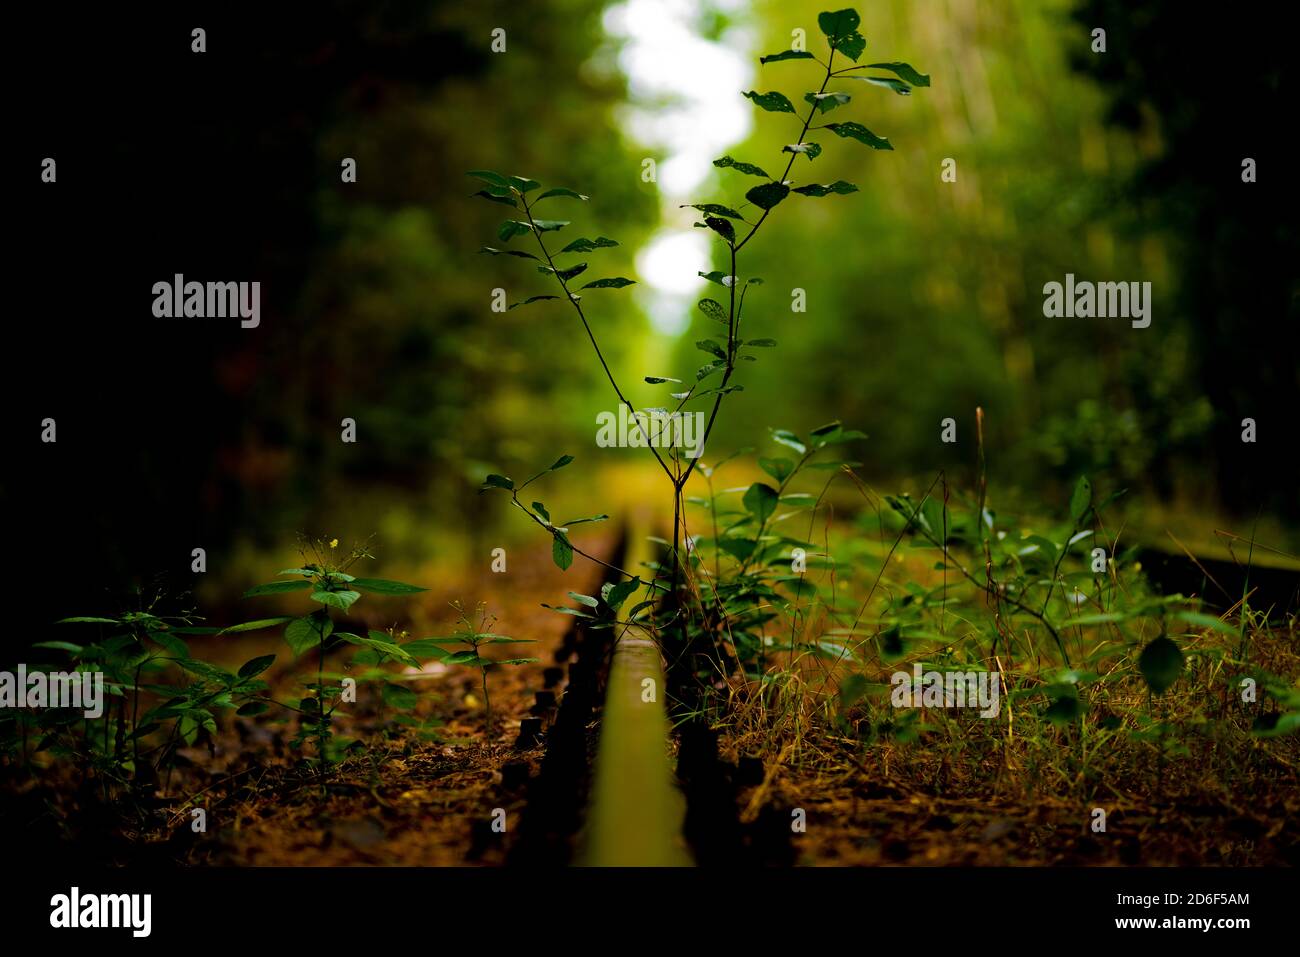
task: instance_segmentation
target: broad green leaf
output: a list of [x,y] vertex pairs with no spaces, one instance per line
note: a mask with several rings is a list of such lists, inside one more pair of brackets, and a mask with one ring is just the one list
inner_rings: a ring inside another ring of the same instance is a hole
[[726,353],[722,346],[713,340],[709,339],[704,339],[695,343],[697,349],[713,355],[720,359],[726,359]]
[[350,590],[334,591],[316,590],[309,597],[313,600],[325,605],[347,611],[361,596],[359,592]]
[[582,201],[587,201],[590,197],[567,188],[552,188],[547,190],[539,196],[533,202],[535,203],[547,198],[554,197],[565,197],[578,199]]
[[729,288],[733,285],[733,277],[716,270],[706,273],[701,271],[696,274],[699,276],[724,287]]
[[698,306],[701,311],[709,318],[724,324],[728,322],[726,311],[722,305],[716,301],[708,298],[704,298],[699,301]]
[[1144,648],[1139,658],[1139,667],[1147,684],[1155,694],[1161,694],[1174,684],[1182,672],[1184,665],[1184,656],[1176,643],[1165,635],[1154,639]]
[[541,184],[531,178],[516,176],[509,176],[509,184],[523,193],[529,192],[534,189],[540,188]]
[[550,295],[536,295],[528,298],[522,301],[514,303],[507,307],[507,311],[512,310],[517,307],[524,306],[540,301],[559,300],[560,296]]
[[701,381],[721,369],[726,365],[725,360],[718,360],[707,364],[699,368],[696,373],[696,377],[697,381]]
[[835,38],[830,44],[833,48],[855,62],[859,59],[866,47],[866,40],[861,34],[855,31]]
[[599,606],[599,599],[594,597],[569,591],[569,596],[580,603],[589,607],[595,608]]
[[1092,503],[1092,485],[1086,475],[1082,475],[1078,480],[1073,491],[1070,503],[1071,516],[1076,524],[1083,519]]
[[900,95],[910,95],[912,87],[899,79],[888,77],[856,76],[847,78],[883,87],[891,90]]
[[622,582],[607,585],[603,591],[602,596],[610,608],[616,611],[624,604],[626,600],[640,588],[642,583],[638,576]]
[[773,430],[772,434],[773,440],[790,448],[798,452],[801,456],[806,454],[807,450],[806,446],[798,436],[787,430]]
[[577,252],[590,252],[599,248],[610,248],[618,246],[618,242],[604,237],[598,237],[594,240],[579,238],[571,242],[562,249],[560,253]]
[[573,559],[573,548],[564,533],[558,531],[554,534],[552,555],[554,563],[562,570],[566,570],[571,566]]
[[746,198],[755,205],[765,210],[770,210],[784,200],[790,192],[790,188],[783,183],[771,182],[754,187],[746,193]]
[[285,629],[284,637],[295,655],[300,655],[305,651],[316,646],[333,632],[333,623],[326,612],[322,609],[307,616],[292,620]]
[[644,381],[649,384],[677,383],[680,384],[683,380],[669,377],[649,376],[645,376]]
[[538,260],[538,257],[529,252],[520,250],[502,250],[485,246],[481,248],[480,252],[488,253],[494,255],[499,255],[503,254],[520,258]]
[[764,483],[753,483],[743,497],[743,503],[745,507],[760,523],[766,521],[777,507],[779,497],[775,489]]
[[755,91],[747,91],[743,95],[751,100],[757,105],[767,111],[796,113],[795,108],[789,99],[782,93],[775,91],[764,93],[759,93]]
[[406,653],[418,658],[433,658],[442,659],[449,655],[440,645],[448,643],[456,643],[460,639],[432,638],[411,640],[401,646]]
[[317,568],[314,564],[298,568],[291,568],[281,570],[275,574],[282,575],[301,575],[310,577],[320,573],[321,569]]
[[515,237],[524,234],[531,232],[531,227],[527,222],[517,221],[506,221],[500,227],[497,234],[499,239],[504,242],[508,242]]
[[57,641],[34,642],[31,647],[65,651],[74,654],[80,654],[85,650],[83,646],[77,645],[69,642]]
[[497,474],[489,474],[484,481],[481,488],[500,488],[508,490],[514,490],[514,485],[513,480],[505,476]]
[[860,17],[856,10],[849,7],[838,11],[818,13],[818,24],[823,34],[829,38],[842,37],[857,30],[860,24]]
[[552,524],[549,512],[545,507],[544,504],[538,501],[533,501],[532,506],[534,512],[541,516],[541,517],[548,525]]
[[244,592],[243,597],[247,598],[270,594],[276,594],[300,590],[311,586],[310,581],[295,580],[283,582],[274,582],[253,587]]
[[777,62],[785,60],[798,59],[815,59],[812,53],[804,51],[787,50],[774,54],[760,57],[760,64],[765,64],[768,62]]
[[548,471],[554,471],[563,468],[574,461],[574,456],[566,454],[559,457],[548,469]]
[[516,201],[510,196],[508,192],[495,192],[490,189],[482,189],[471,195],[490,201],[506,205],[516,209],[518,208]]
[[570,224],[570,221],[566,221],[542,219],[534,219],[533,222],[539,232],[556,231]]
[[587,269],[587,263],[579,263],[571,267],[558,270],[546,265],[539,265],[537,268],[539,272],[554,274],[566,282],[574,278],[579,275]]
[[841,137],[853,138],[873,148],[881,150],[893,150],[892,146],[887,139],[878,136],[861,124],[854,122],[826,124],[824,128],[831,130]]
[[735,210],[721,204],[704,203],[706,204],[683,204],[678,208],[694,208],[709,215],[741,220],[743,218],[741,214]]
[[726,219],[714,217],[706,217],[705,223],[708,228],[717,233],[728,243],[734,245],[736,238],[735,230],[731,223]]
[[491,171],[483,170],[467,171],[467,175],[475,177],[497,187],[504,188],[509,188],[510,184],[508,179],[500,174]]
[[622,288],[636,283],[635,281],[621,277],[615,277],[613,278],[605,278],[589,282],[580,288],[584,289]]
[[256,677],[269,669],[274,662],[276,657],[274,654],[270,654],[254,658],[245,663],[238,671],[238,677],[245,679]]
[[731,168],[741,173],[758,176],[768,179],[771,178],[768,173],[759,167],[749,163],[738,161],[728,155],[713,161],[713,166],[721,168]]
[[826,185],[815,184],[794,188],[793,192],[812,197],[823,197],[831,193],[846,194],[858,191],[858,187],[843,180],[837,180],[836,182]]
[[276,626],[294,620],[292,616],[283,616],[252,621],[232,626],[221,630],[218,634],[229,634],[249,632]]
[[924,87],[930,87],[930,75],[920,73],[908,64],[903,62],[894,61],[890,62],[867,64],[869,68],[883,69],[894,73],[913,86]]
[[426,588],[405,583],[390,580],[369,578],[356,578],[351,583],[352,587],[360,591],[385,595],[400,595],[411,594],[426,591]]
[[824,114],[840,106],[848,103],[851,99],[850,95],[842,92],[810,93],[805,94],[805,101],[813,105],[818,113]]
[[56,621],[57,624],[66,623],[88,623],[111,624],[121,624],[118,620],[114,619],[84,616],[70,617]]
[[770,348],[778,345],[777,340],[770,338],[759,338],[745,341],[741,344],[750,347]]
[[782,152],[787,152],[804,155],[811,161],[818,157],[822,153],[822,149],[818,143],[807,142],[807,143],[794,144],[788,145],[783,147]]
[[410,710],[415,708],[418,704],[419,699],[417,694],[409,687],[391,682],[384,682],[381,691],[381,697],[385,705],[401,710]]
[[783,482],[792,473],[794,465],[788,458],[773,458],[759,457],[758,462],[759,466],[779,483]]

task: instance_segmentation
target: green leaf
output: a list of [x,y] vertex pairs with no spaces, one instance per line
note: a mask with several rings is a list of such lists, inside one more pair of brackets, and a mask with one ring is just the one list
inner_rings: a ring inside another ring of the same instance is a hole
[[829,38],[841,37],[856,31],[860,24],[860,17],[856,10],[848,8],[833,12],[821,12],[818,16],[818,24],[823,34]]
[[520,665],[538,662],[541,659],[534,657],[521,658],[503,659],[487,663],[498,665]]
[[549,467],[547,471],[554,471],[563,468],[574,461],[574,456],[566,454],[561,456]]
[[1239,636],[1239,630],[1226,622],[1212,615],[1194,611],[1185,610],[1175,613],[1174,617],[1178,619],[1203,628],[1207,628],[1235,637]]
[[726,359],[726,353],[722,346],[713,340],[706,339],[695,342],[695,345],[697,349],[713,355],[720,359]]
[[541,184],[536,181],[526,177],[514,176],[509,176],[509,184],[523,193],[529,192],[534,189],[540,188]]
[[333,632],[333,622],[322,608],[308,616],[292,620],[285,629],[284,638],[296,656],[311,648],[315,647]]
[[748,347],[770,348],[778,345],[777,340],[770,338],[756,338],[758,339],[746,340],[741,344]]
[[418,658],[433,658],[442,659],[447,657],[448,653],[440,646],[447,643],[458,643],[460,639],[436,638],[425,638],[406,642],[401,647],[406,653]]
[[801,456],[806,454],[807,450],[806,446],[798,436],[787,430],[773,430],[772,436],[775,441],[788,447],[798,452]]
[[709,318],[724,324],[728,322],[726,311],[722,305],[716,301],[708,298],[704,298],[699,301],[698,306],[701,311]]
[[701,367],[697,370],[696,375],[697,381],[701,381],[719,370],[725,366],[725,360],[717,360]]
[[606,514],[569,520],[562,523],[562,527],[567,528],[579,524],[590,523],[608,520],[609,516]]
[[708,228],[717,233],[728,243],[734,245],[736,238],[735,230],[731,223],[726,219],[714,217],[706,217],[705,223]]
[[1139,658],[1139,667],[1144,678],[1152,692],[1159,695],[1172,686],[1181,674],[1184,666],[1184,656],[1176,643],[1165,635],[1154,639],[1144,648]]
[[473,170],[466,173],[499,188],[509,188],[510,184],[506,177],[494,172],[485,170]]
[[870,68],[884,69],[894,73],[913,86],[924,87],[929,87],[931,79],[929,75],[921,73],[908,64],[903,62],[895,61],[891,62],[874,63],[866,65]]
[[231,634],[255,631],[279,625],[293,620],[292,616],[270,618],[252,621],[232,626],[221,630],[218,634]]
[[553,295],[540,295],[530,297],[522,301],[514,303],[507,307],[507,311],[521,306],[525,306],[536,302],[550,300],[557,300],[561,298]]
[[822,150],[821,146],[816,143],[809,142],[805,143],[793,144],[782,147],[782,152],[787,152],[805,155],[811,161],[815,159],[821,154]]
[[878,136],[861,124],[853,122],[826,124],[824,128],[831,130],[841,137],[855,139],[873,148],[881,150],[893,150],[892,146],[887,139]]
[[500,488],[508,490],[514,490],[514,485],[513,480],[505,476],[497,474],[489,474],[485,479],[480,489],[495,488]]
[[775,489],[764,483],[753,483],[743,497],[743,503],[745,507],[760,523],[766,521],[777,507],[779,496]]
[[533,224],[539,232],[556,231],[570,224],[570,221],[565,221],[542,219],[534,219]]
[[533,201],[534,204],[544,199],[552,197],[563,197],[574,198],[583,201],[587,201],[590,197],[567,188],[551,188],[544,192]]
[[827,113],[841,105],[847,104],[851,99],[850,95],[842,92],[816,93],[806,93],[804,99],[815,107],[816,111],[822,114]]
[[392,580],[369,578],[357,578],[350,583],[352,587],[360,591],[385,595],[400,595],[411,594],[426,591],[426,588]]
[[55,622],[56,624],[69,623],[89,623],[112,624],[121,624],[118,620],[114,619],[95,617],[80,616],[76,617],[71,617],[59,620]]
[[900,95],[910,95],[912,87],[902,81],[895,78],[885,77],[861,76],[856,76],[847,78],[856,80],[883,87],[893,91]]
[[85,650],[83,646],[61,641],[46,641],[33,643],[31,647],[65,651],[75,655],[81,653]]
[[635,281],[621,277],[605,278],[589,282],[580,288],[584,289],[622,288],[636,283]]
[[283,582],[274,582],[253,587],[244,592],[243,597],[247,598],[270,594],[275,594],[295,591],[310,587],[310,581],[295,580]]
[[746,199],[765,210],[770,210],[784,200],[790,192],[790,188],[782,183],[770,182],[754,187],[746,193]]
[[858,186],[842,180],[827,185],[811,184],[801,187],[794,188],[793,192],[812,197],[823,197],[831,193],[846,194],[858,191]]
[[406,686],[390,682],[384,682],[381,691],[381,697],[385,705],[400,710],[412,710],[418,705],[419,697],[413,690]]
[[765,64],[768,62],[775,62],[794,59],[816,59],[811,53],[805,51],[788,50],[773,54],[760,57],[760,64]]
[[783,482],[792,473],[794,465],[788,458],[773,458],[759,457],[758,462],[759,466],[779,483]]
[[253,678],[269,669],[274,662],[276,657],[274,654],[270,654],[254,658],[245,663],[238,671],[238,677],[244,679]]
[[566,269],[558,270],[546,265],[539,265],[537,268],[539,272],[553,274],[565,281],[572,279],[583,272],[587,269],[587,263],[580,263]]
[[751,90],[744,93],[745,97],[750,99],[757,105],[767,111],[796,113],[795,108],[789,99],[782,93],[775,91],[760,93]]
[[549,512],[545,507],[544,504],[538,501],[533,501],[532,506],[534,512],[541,516],[544,521],[548,524],[552,524]]
[[235,713],[240,716],[249,717],[259,715],[269,710],[270,706],[266,701],[249,701],[242,705]]
[[645,376],[644,381],[649,384],[677,383],[681,384],[682,380],[669,377],[649,376]]
[[483,198],[490,201],[506,205],[516,209],[518,208],[516,201],[510,196],[508,192],[495,192],[491,189],[481,189],[471,196]]
[[599,248],[609,248],[618,246],[619,242],[603,237],[598,237],[594,240],[579,237],[560,250],[561,253],[576,252],[590,252]]
[[316,590],[309,597],[313,600],[325,605],[347,611],[361,596],[359,592],[350,590],[334,591]]
[[755,165],[735,160],[735,159],[728,155],[713,161],[713,166],[721,168],[731,168],[741,173],[758,176],[769,179],[771,178],[767,172]]
[[506,221],[500,227],[497,234],[499,239],[504,242],[508,242],[515,237],[530,232],[531,228],[527,222],[515,221]]
[[538,257],[533,254],[526,251],[518,250],[502,250],[485,246],[481,248],[480,252],[488,253],[494,255],[499,255],[503,254],[520,258],[524,258],[538,261]]
[[1070,512],[1072,518],[1077,525],[1086,514],[1092,503],[1092,486],[1086,475],[1081,475],[1077,482],[1070,501]]
[[562,570],[566,570],[571,566],[573,559],[573,548],[564,533],[557,531],[554,535],[552,553],[554,563]]
[[609,585],[603,590],[603,596],[608,606],[616,611],[625,603],[627,599],[641,587],[642,583],[639,576],[625,581]]
[[836,38],[830,44],[834,49],[840,52],[855,62],[859,59],[866,47],[866,40],[861,34],[855,31]]
[[594,597],[569,591],[569,596],[580,603],[589,607],[595,608],[599,606],[599,600]]
[[709,215],[741,220],[744,219],[740,213],[729,207],[718,204],[707,203],[703,204],[683,204],[678,208],[694,208]]
[[419,667],[419,662],[408,651],[391,640],[390,636],[382,632],[370,630],[368,636],[364,637],[350,633],[337,633],[336,637],[340,638],[351,644],[369,648],[402,663],[415,667]]
[[1075,723],[1082,714],[1082,708],[1078,698],[1072,695],[1062,695],[1053,702],[1044,712],[1044,717],[1049,721],[1058,726],[1065,726]]

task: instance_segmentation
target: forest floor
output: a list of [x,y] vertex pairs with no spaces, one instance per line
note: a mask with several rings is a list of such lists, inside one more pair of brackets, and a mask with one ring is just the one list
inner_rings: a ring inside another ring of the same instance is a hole
[[[719,861],[710,826],[730,836],[746,863],[817,865],[1296,865],[1300,856],[1300,734],[1262,740],[1252,735],[1250,716],[1233,705],[1226,687],[1218,700],[1166,698],[1160,717],[1172,727],[1170,741],[1035,724],[1010,697],[996,722],[984,722],[969,712],[922,715],[917,741],[870,737],[871,714],[837,730],[824,720],[836,684],[816,661],[789,674],[784,691],[733,678],[726,686],[731,706],[714,722],[722,806],[692,811],[700,863]],[[103,802],[94,782],[81,780],[69,764],[35,756],[33,774],[6,774],[0,786],[0,824],[23,843],[97,862],[234,866],[409,865],[502,865],[518,862],[528,805],[546,760],[546,742],[518,744],[522,722],[534,717],[549,728],[565,691],[566,638],[573,620],[541,606],[562,603],[548,544],[514,558],[510,586],[492,602],[496,631],[538,640],[526,648],[539,662],[489,671],[492,723],[488,731],[478,672],[434,663],[404,675],[421,700],[407,725],[396,723],[376,692],[362,690],[355,705],[338,715],[336,733],[364,744],[332,769],[326,787],[291,742],[296,722],[229,717],[210,735],[179,753],[178,766],[147,800],[125,810],[122,802]],[[1300,669],[1294,628],[1252,636],[1252,661],[1293,681]],[[278,638],[241,636],[238,648],[194,649],[214,663],[234,666],[251,655],[279,650]],[[471,581],[446,581],[421,599],[426,617],[446,620],[445,601],[473,593]],[[280,663],[266,676],[276,697],[291,697],[311,664],[308,654],[295,664]],[[598,593],[601,569],[581,560],[563,575],[563,589]],[[1106,702],[1112,713],[1135,714],[1151,707],[1137,683],[1127,699]],[[612,531],[584,542],[598,556],[611,556],[617,546]],[[193,829],[194,810],[204,811],[206,830]],[[593,719],[586,732],[593,744],[599,726]],[[798,811],[806,827],[789,826]],[[1199,642],[1224,640],[1208,631]]]

